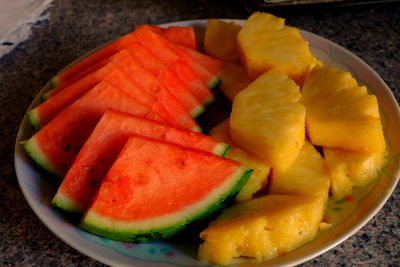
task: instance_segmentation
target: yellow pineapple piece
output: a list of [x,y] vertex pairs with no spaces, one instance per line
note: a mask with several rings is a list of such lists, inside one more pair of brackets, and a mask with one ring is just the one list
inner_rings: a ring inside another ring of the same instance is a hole
[[277,170],[272,173],[269,185],[269,193],[274,194],[300,195],[311,196],[321,196],[324,200],[321,207],[324,210],[329,193],[331,178],[329,171],[323,158],[310,142],[306,141],[300,151],[300,153],[295,162],[284,172]]
[[269,165],[253,155],[238,147],[233,143],[230,136],[229,127],[229,120],[226,120],[219,124],[210,131],[210,136],[229,144],[232,147],[227,151],[226,157],[237,161],[247,166],[253,170],[252,174],[247,182],[240,191],[235,197],[236,202],[241,202],[246,201],[251,199],[255,193],[259,191],[263,186],[266,186],[270,169]]
[[198,253],[200,260],[207,261],[219,264],[228,264],[232,258],[241,256],[255,258],[259,260],[267,260],[286,253],[307,243],[315,238],[319,228],[319,223],[322,217],[321,209],[315,208],[320,202],[319,197],[276,195],[268,195],[261,198],[255,199],[235,205],[227,209],[214,221],[210,224],[208,228],[201,232],[200,237],[205,241],[200,246]]
[[324,157],[327,163],[330,172],[332,176],[331,191],[334,199],[340,199],[352,193],[352,188],[356,186],[365,186],[377,178],[379,173],[385,162],[385,157],[386,153],[366,152],[360,152],[348,151],[341,149],[323,148]]
[[381,152],[385,150],[385,145],[380,118],[378,103],[376,97],[368,94],[366,87],[357,85],[357,83],[350,73],[331,67],[323,67],[325,68],[315,69],[306,80],[302,88],[302,97],[301,101],[307,108],[306,125],[307,131],[312,143],[319,146],[327,147],[340,148],[348,150],[360,151]]
[[256,12],[250,16],[240,31],[237,37],[238,41],[238,48],[241,60],[245,67],[250,78],[254,79],[269,69],[274,68],[279,70],[287,75],[300,85],[313,67],[320,63],[311,53],[307,43],[301,36],[299,32],[296,28],[285,26],[285,20],[267,13]]
[[241,28],[242,27],[231,22],[227,22],[215,19],[208,19],[206,27],[204,41],[204,47],[206,53],[221,60],[226,61],[238,60],[239,56],[237,50],[237,35]]
[[232,140],[241,147],[269,163],[272,168],[278,169],[284,171],[295,161],[304,142],[305,134],[305,109],[303,105],[299,103],[301,95],[298,86],[290,79],[287,76],[276,70],[270,70],[261,76],[246,88],[237,94],[233,102],[232,110],[230,120],[230,128]]
[[219,75],[220,81],[220,88],[224,95],[228,97],[232,101],[235,96],[242,90],[248,86],[252,81],[247,75],[246,71],[241,63],[232,61],[228,62],[223,62],[221,71]]

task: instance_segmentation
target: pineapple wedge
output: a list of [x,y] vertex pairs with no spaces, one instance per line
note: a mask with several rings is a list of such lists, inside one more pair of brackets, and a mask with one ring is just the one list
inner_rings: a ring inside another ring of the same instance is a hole
[[285,20],[267,13],[254,12],[248,19],[240,31],[237,37],[238,41],[238,48],[242,63],[246,67],[249,78],[255,79],[260,75],[269,69],[274,68],[286,74],[298,84],[301,84],[314,66],[321,64],[312,54],[309,49],[307,42],[301,36],[298,30],[295,28],[285,26]]
[[270,170],[270,166],[256,157],[242,149],[236,146],[232,141],[230,136],[229,127],[229,120],[226,120],[214,127],[210,132],[210,136],[229,144],[232,147],[227,151],[226,157],[232,159],[241,163],[247,166],[253,170],[252,174],[247,182],[235,197],[235,202],[243,202],[252,199],[253,195],[265,186],[266,186]]
[[279,171],[274,171],[271,176],[269,186],[269,193],[274,194],[300,195],[311,196],[321,196],[323,200],[321,207],[322,210],[324,210],[328,198],[331,181],[331,177],[325,161],[319,153],[310,142],[306,141],[301,150],[299,155],[293,165],[283,172]]
[[220,88],[222,92],[226,97],[232,101],[237,94],[242,90],[248,86],[252,81],[248,76],[243,66],[238,62],[230,61],[232,62],[223,62],[221,71],[219,75],[220,81]]
[[233,102],[232,110],[230,120],[230,131],[233,142],[237,144],[244,149],[264,160],[274,168],[284,171],[295,161],[304,142],[305,134],[305,109],[303,105],[299,103],[300,97],[299,87],[290,79],[287,76],[276,70],[270,70],[261,76],[246,88],[237,94]]
[[242,27],[231,22],[227,22],[215,19],[208,19],[207,22],[204,39],[204,48],[206,53],[223,61],[230,61],[239,60],[239,56],[237,50],[237,35],[241,28]]
[[326,67],[314,70],[305,82],[302,88],[302,97],[301,102],[305,105],[307,110],[306,123],[307,132],[313,144],[324,147],[341,148],[346,150],[372,152],[382,152],[385,148],[385,143],[380,118],[378,103],[376,97],[367,93],[366,87],[360,87],[350,73],[331,67]]
[[232,258],[241,256],[255,258],[258,260],[267,260],[286,253],[307,243],[316,237],[323,214],[317,206],[320,202],[319,197],[276,195],[268,195],[261,198],[255,199],[232,206],[224,211],[218,218],[209,225],[209,227],[200,233],[200,237],[205,241],[200,245],[198,253],[200,260],[212,262],[218,264],[228,264]]
[[385,163],[386,153],[377,153],[346,151],[347,150],[328,148],[323,148],[324,157],[327,163],[330,172],[332,176],[331,192],[334,199],[340,199],[352,193],[352,188],[356,186],[365,186],[377,178],[380,170]]

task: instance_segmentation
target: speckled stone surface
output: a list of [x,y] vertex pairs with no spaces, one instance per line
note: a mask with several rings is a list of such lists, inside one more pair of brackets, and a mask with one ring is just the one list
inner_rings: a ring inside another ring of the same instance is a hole
[[[150,23],[158,24],[173,21],[213,17],[224,18],[246,18],[248,15],[240,3],[228,1],[104,1],[56,0],[47,11],[51,15],[50,19],[35,26],[32,36],[13,51],[0,59],[0,149],[1,157],[0,174],[0,266],[103,266],[102,264],[84,255],[62,242],[42,224],[27,204],[18,185],[13,164],[14,143],[19,125],[29,104],[45,83],[60,69],[86,51],[129,31],[137,24]],[[307,30],[327,38],[345,47],[360,57],[382,77],[400,101],[400,4],[393,4],[337,9],[281,11],[274,14],[285,16],[288,24]],[[304,266],[400,266],[400,231],[399,224],[400,192],[399,186],[381,211],[364,227],[356,234],[340,245],[326,253],[304,264]]]

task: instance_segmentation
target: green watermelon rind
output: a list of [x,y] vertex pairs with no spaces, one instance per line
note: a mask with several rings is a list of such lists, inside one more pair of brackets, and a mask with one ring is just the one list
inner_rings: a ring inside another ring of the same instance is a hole
[[61,192],[57,192],[52,201],[51,202],[52,205],[70,213],[75,213],[80,214],[84,212],[84,210],[77,205],[75,201],[72,200]]
[[27,112],[26,116],[29,123],[34,129],[37,129],[39,127],[40,121],[40,117],[37,112],[36,109],[33,109],[28,112]]
[[[164,239],[171,237],[177,233],[190,223],[201,220],[226,206],[228,200],[234,197],[244,185],[250,177],[253,170],[241,165],[235,173],[230,176],[224,184],[216,189],[200,202],[199,206],[195,207],[196,211],[190,211],[191,207],[187,208],[181,216],[174,214],[166,215],[172,217],[172,221],[166,224],[139,230],[134,228],[137,224],[135,222],[133,228],[123,230],[118,228],[117,224],[120,222],[102,216],[89,209],[79,226],[83,229],[91,233],[107,238],[118,241],[127,242],[149,242],[157,240]],[[157,225],[158,218],[153,219],[147,219],[149,225]],[[186,213],[190,215],[185,216]]]
[[207,87],[211,90],[212,90],[217,87],[220,82],[220,79],[216,76],[215,76],[208,82]]
[[51,90],[43,94],[40,98],[41,101],[44,102],[51,98],[52,96],[52,94],[51,94],[53,90]]
[[48,160],[47,156],[43,153],[37,143],[36,143],[34,138],[31,138],[31,139],[20,142],[27,153],[35,163],[48,172],[58,177],[63,177],[63,175],[57,170],[56,170]]
[[200,115],[204,113],[206,109],[205,110],[205,106],[201,105],[199,105],[193,108],[193,109],[189,111],[189,115],[190,114],[192,118],[198,118]]
[[55,76],[51,79],[50,79],[49,83],[51,88],[53,88],[57,87],[60,82],[59,76],[57,75]]
[[231,147],[227,144],[222,142],[216,145],[212,151],[213,154],[223,157],[225,157],[225,156],[230,148]]

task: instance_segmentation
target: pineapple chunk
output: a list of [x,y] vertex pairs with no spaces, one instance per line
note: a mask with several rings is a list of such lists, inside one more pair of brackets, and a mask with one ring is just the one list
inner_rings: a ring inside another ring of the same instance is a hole
[[324,160],[320,154],[316,150],[310,142],[306,141],[301,150],[299,155],[293,165],[283,172],[275,170],[271,176],[269,187],[269,193],[274,194],[300,195],[311,196],[321,196],[324,201],[321,207],[324,210],[328,197],[331,180],[331,176]]
[[223,62],[221,71],[219,75],[220,81],[220,88],[224,95],[232,101],[237,94],[238,93],[245,88],[252,82],[249,77],[248,77],[244,68],[239,62],[235,62]]
[[321,64],[311,53],[307,43],[301,36],[298,30],[294,28],[285,26],[285,22],[283,18],[276,17],[267,13],[256,12],[250,16],[240,31],[237,37],[238,41],[238,48],[241,60],[245,67],[250,78],[255,79],[260,75],[269,69],[274,68],[284,73],[294,80],[297,84],[301,84],[314,66]]
[[384,151],[385,147],[385,141],[383,135],[377,99],[374,95],[369,95],[365,87],[360,87],[350,73],[330,67],[324,67],[313,71],[303,85],[301,102],[305,105],[307,110],[306,123],[307,132],[313,144],[325,147],[341,148],[347,150],[359,151],[380,152]]
[[233,102],[232,110],[230,120],[230,129],[233,142],[239,145],[239,146],[269,163],[271,167],[284,171],[295,161],[304,142],[305,134],[305,109],[303,105],[299,103],[300,97],[299,87],[290,79],[287,76],[276,70],[270,70],[261,76],[236,96]]
[[386,153],[378,153],[358,152],[348,151],[340,149],[324,148],[323,149],[324,156],[330,172],[332,176],[331,191],[334,199],[340,199],[352,193],[352,188],[356,186],[365,186],[378,177],[378,173],[385,163],[385,157]]
[[204,41],[204,46],[206,53],[223,61],[227,61],[238,60],[239,56],[237,50],[237,35],[241,28],[242,27],[231,22],[225,22],[220,20],[214,19],[208,19],[206,27]]
[[205,242],[201,244],[198,253],[199,258],[204,261],[208,261],[219,264],[228,264],[232,258],[242,256],[265,260],[281,255],[301,246],[315,238],[319,228],[319,224],[323,215],[320,209],[315,207],[320,203],[319,197],[276,195],[268,195],[261,198],[255,199],[235,205],[227,209],[214,221],[210,224],[208,228],[201,232],[200,236]]
[[229,120],[225,120],[210,131],[210,136],[220,140],[232,146],[228,151],[226,155],[227,158],[232,159],[241,163],[247,166],[253,170],[252,174],[247,182],[235,197],[236,202],[241,202],[246,201],[252,199],[253,195],[265,186],[266,186],[270,170],[270,166],[256,157],[242,149],[238,147],[232,142],[229,131]]

